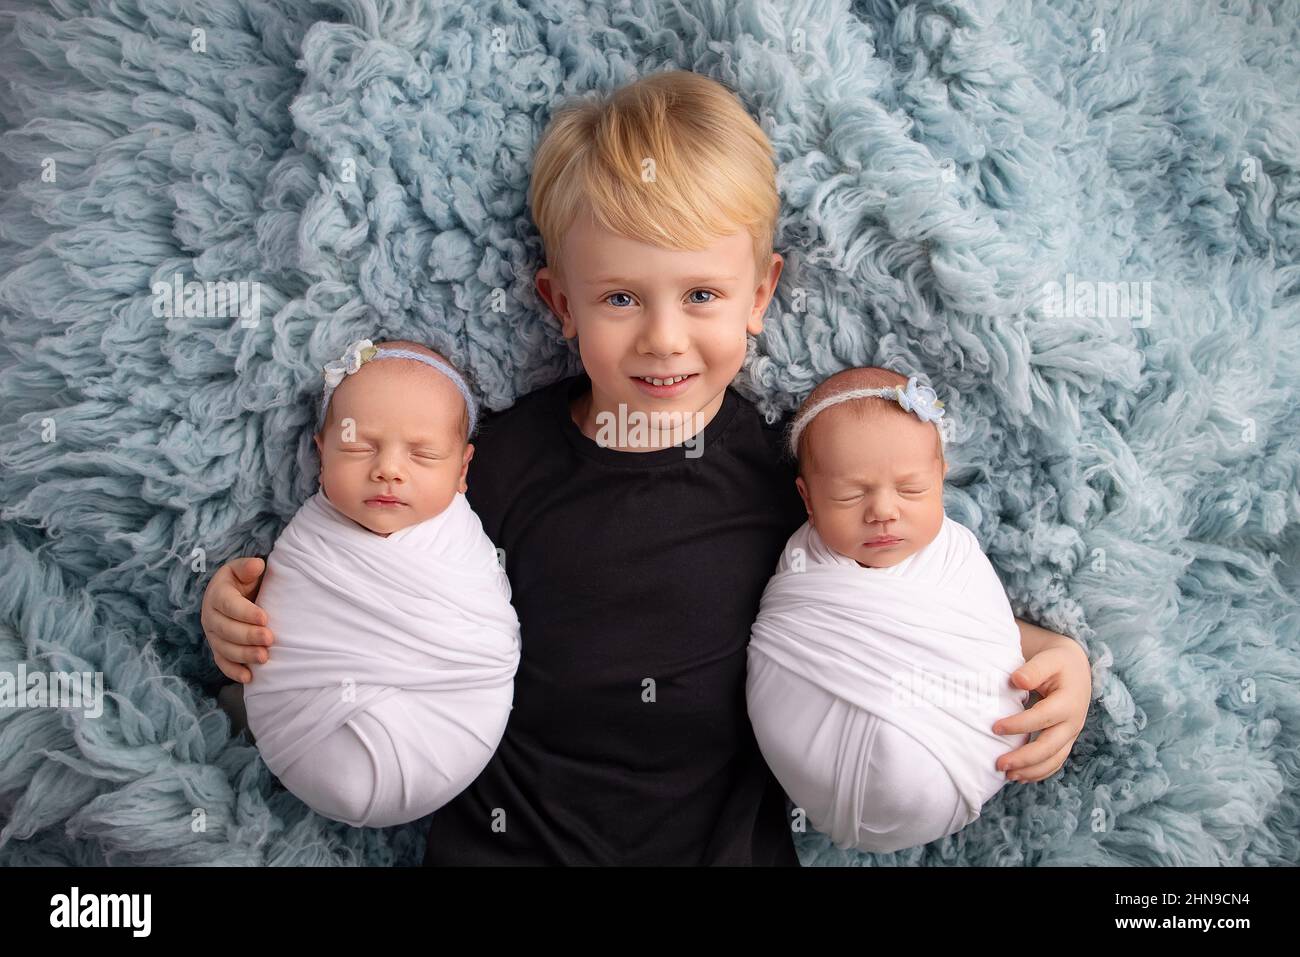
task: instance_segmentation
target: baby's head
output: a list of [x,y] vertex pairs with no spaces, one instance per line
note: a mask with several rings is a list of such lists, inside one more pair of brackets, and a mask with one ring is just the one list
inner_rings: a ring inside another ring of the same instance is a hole
[[[469,441],[477,411],[458,386],[464,381],[445,358],[423,345],[403,340],[374,343],[375,355],[354,342],[341,362],[327,365],[327,387],[315,440],[321,459],[321,487],[329,502],[357,523],[383,536],[440,514],[466,486],[466,473],[475,448]],[[418,359],[386,355],[390,349],[418,354],[450,371],[449,376]],[[331,369],[336,386],[330,393]]]
[[[943,521],[943,482],[948,470],[937,422],[942,406],[933,404],[933,393],[922,387],[920,392],[908,391],[909,378],[891,370],[872,367],[844,370],[823,381],[803,402],[790,427],[791,453],[799,460],[797,485],[812,524],[829,548],[865,567],[887,567],[898,564],[928,545],[937,536]],[[844,397],[854,390],[896,388],[917,411],[908,411],[894,397]]]

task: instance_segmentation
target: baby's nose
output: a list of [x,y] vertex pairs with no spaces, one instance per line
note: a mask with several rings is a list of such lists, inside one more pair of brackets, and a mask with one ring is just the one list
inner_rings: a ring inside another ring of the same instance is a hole
[[375,480],[392,481],[401,481],[404,474],[400,464],[396,460],[388,459],[383,459],[377,463],[374,472]]
[[897,519],[898,515],[897,503],[893,499],[883,496],[877,496],[869,501],[867,505],[867,521],[873,523],[881,523]]

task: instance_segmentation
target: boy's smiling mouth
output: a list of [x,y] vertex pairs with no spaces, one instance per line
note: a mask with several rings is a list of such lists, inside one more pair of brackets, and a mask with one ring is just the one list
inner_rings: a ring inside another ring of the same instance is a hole
[[659,398],[672,397],[680,394],[688,389],[698,376],[695,372],[690,374],[660,377],[656,376],[643,377],[637,376],[630,377],[643,392],[651,396]]

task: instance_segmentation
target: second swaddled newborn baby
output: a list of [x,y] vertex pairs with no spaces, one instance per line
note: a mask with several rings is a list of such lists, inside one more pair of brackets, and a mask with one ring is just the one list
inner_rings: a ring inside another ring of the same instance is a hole
[[843,372],[815,390],[791,425],[791,452],[799,461],[799,486],[810,520],[792,535],[762,598],[748,653],[747,706],[760,750],[791,800],[840,848],[886,853],[939,839],[971,823],[1006,781],[994,762],[1029,736],[993,734],[993,723],[1021,710],[1029,694],[1010,685],[1010,675],[1023,664],[1018,628],[1001,584],[973,533],[944,515],[942,494],[946,466],[936,422],[942,414],[931,392],[893,371],[871,368]]
[[321,489],[300,508],[274,545],[258,597],[278,638],[270,656],[244,690],[249,727],[266,764],[289,790],[322,815],[357,826],[391,826],[420,818],[450,801],[482,771],[500,743],[512,706],[514,677],[520,654],[519,625],[495,548],[464,496],[476,407],[463,379],[436,353],[414,343],[373,344],[363,339],[352,344],[341,361],[328,365],[316,441],[321,457]]

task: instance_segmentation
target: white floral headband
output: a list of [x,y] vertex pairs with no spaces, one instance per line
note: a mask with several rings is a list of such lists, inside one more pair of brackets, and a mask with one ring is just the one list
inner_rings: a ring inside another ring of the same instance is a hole
[[910,376],[905,388],[894,387],[852,389],[828,396],[807,409],[795,419],[790,428],[789,450],[792,457],[798,459],[798,438],[814,417],[826,409],[840,403],[860,398],[877,397],[895,401],[906,411],[913,413],[924,422],[936,422],[944,416],[944,403],[939,399],[933,389],[918,384],[917,376]]
[[446,364],[423,354],[408,349],[375,347],[370,339],[359,339],[349,344],[340,359],[330,361],[324,365],[325,386],[319,410],[320,423],[324,423],[330,400],[334,391],[347,375],[356,373],[364,363],[378,359],[405,358],[424,363],[447,377],[457,388],[465,402],[469,418],[468,434],[473,435],[478,417],[477,405],[464,380],[458,372]]

